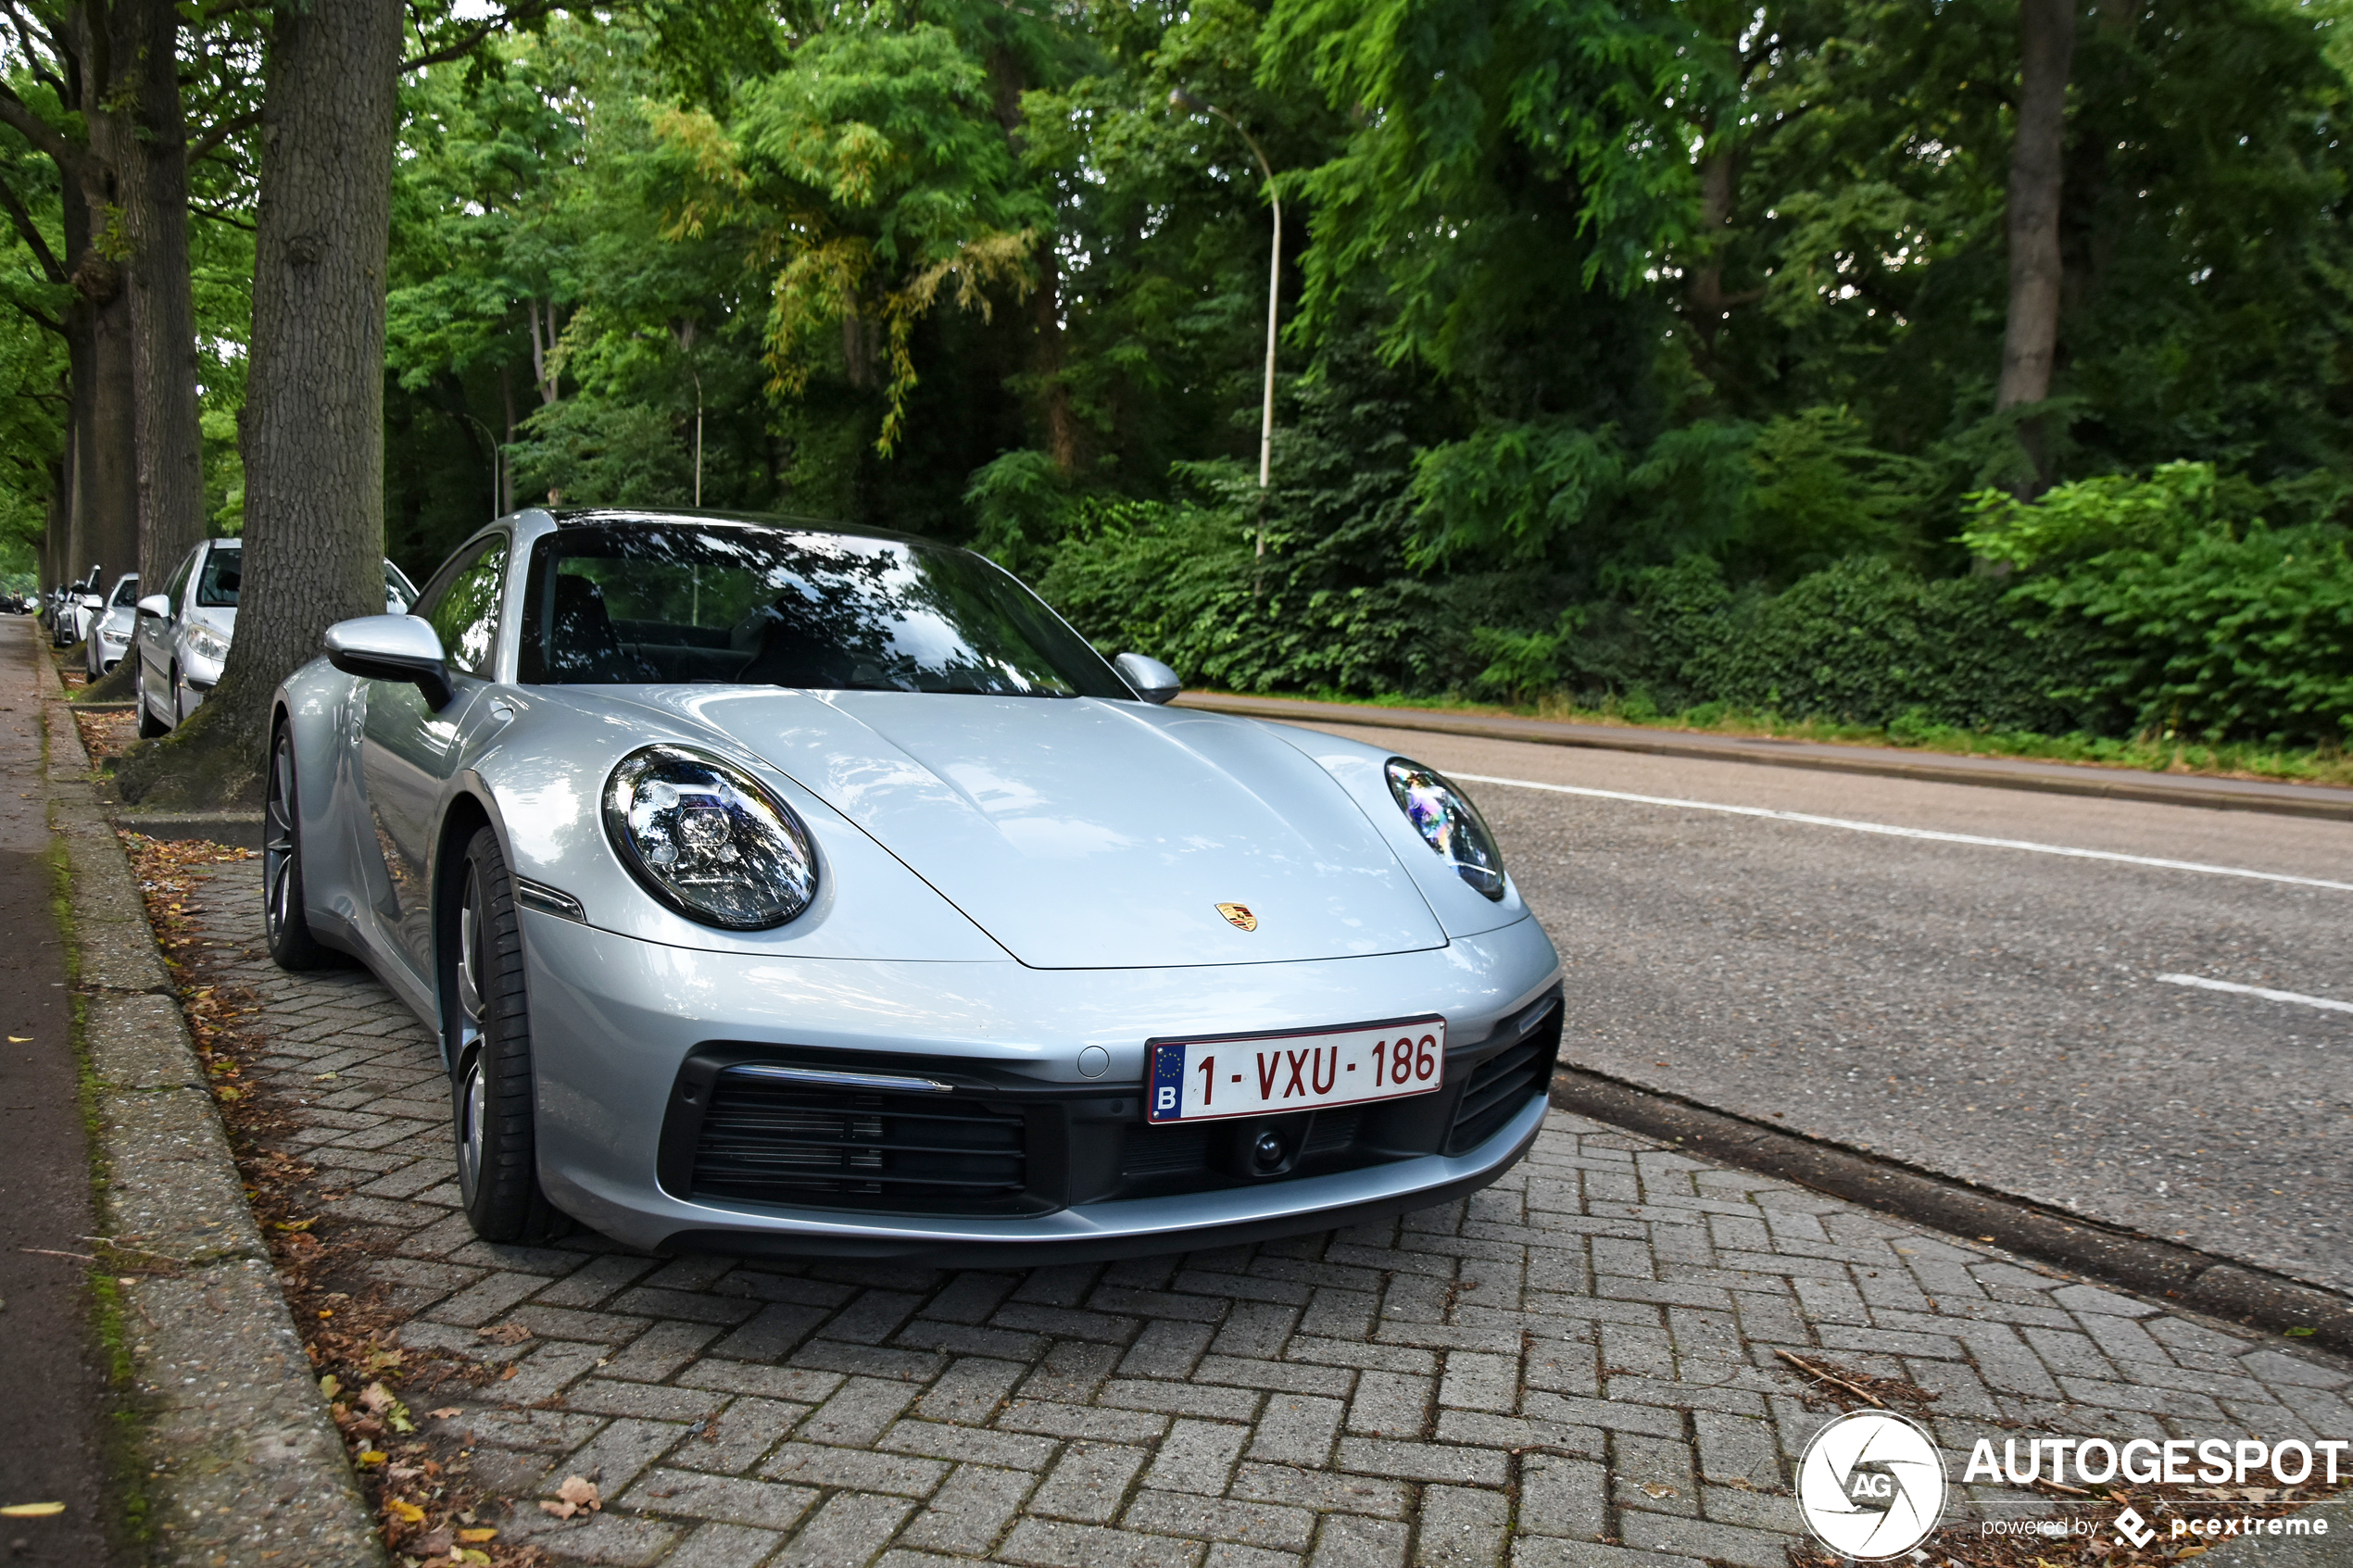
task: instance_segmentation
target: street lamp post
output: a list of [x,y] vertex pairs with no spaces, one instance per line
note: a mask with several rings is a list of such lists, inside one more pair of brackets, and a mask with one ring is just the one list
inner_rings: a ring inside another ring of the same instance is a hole
[[[1270,262],[1259,480],[1262,494],[1269,485],[1277,361],[1279,275],[1282,246],[1282,212],[1271,166],[1259,144],[1232,114],[1203,101],[1179,87],[1170,93],[1170,107],[1190,113],[1207,113],[1227,121],[1241,136],[1260,163],[1273,213],[1273,237]],[[1266,551],[1263,500],[1256,552],[1261,558]]]

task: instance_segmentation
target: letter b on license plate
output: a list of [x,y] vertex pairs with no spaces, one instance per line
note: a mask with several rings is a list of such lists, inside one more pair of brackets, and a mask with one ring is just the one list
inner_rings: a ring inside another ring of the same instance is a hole
[[1385,1100],[1434,1092],[1444,1076],[1445,1020],[1433,1016],[1315,1033],[1152,1042],[1146,1114],[1151,1123],[1226,1119]]

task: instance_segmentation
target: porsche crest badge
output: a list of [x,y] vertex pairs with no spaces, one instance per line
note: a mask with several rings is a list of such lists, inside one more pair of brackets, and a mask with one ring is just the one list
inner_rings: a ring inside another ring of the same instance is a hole
[[1258,923],[1257,918],[1247,906],[1237,903],[1221,903],[1214,906],[1223,918],[1234,926],[1245,932],[1254,931]]

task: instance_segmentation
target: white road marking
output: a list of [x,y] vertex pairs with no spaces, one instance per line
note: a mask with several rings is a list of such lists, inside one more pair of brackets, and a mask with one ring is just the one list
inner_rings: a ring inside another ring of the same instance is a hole
[[2298,1004],[2319,1009],[2353,1013],[2353,1003],[2291,992],[2249,985],[2182,973],[2168,973],[2154,976],[2159,982],[2259,997],[2275,1001]]
[[2353,892],[2353,883],[2078,847],[1894,825],[1762,808],[1668,797],[1453,771],[1447,776],[1465,781],[1627,802],[1770,819],[1884,835],[1991,847]]

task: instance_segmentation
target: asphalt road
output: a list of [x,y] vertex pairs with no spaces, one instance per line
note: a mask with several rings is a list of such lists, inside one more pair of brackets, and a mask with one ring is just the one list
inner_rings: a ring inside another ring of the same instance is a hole
[[2353,1283],[2353,1012],[2191,987],[2158,976],[2191,976],[2353,1003],[2353,823],[1335,726],[1318,726],[1392,748],[1450,772],[1749,808],[2339,882],[2346,889],[1856,831],[1849,828],[1466,781],[1567,968],[1569,1061],[1623,1079],[2349,1291]]

